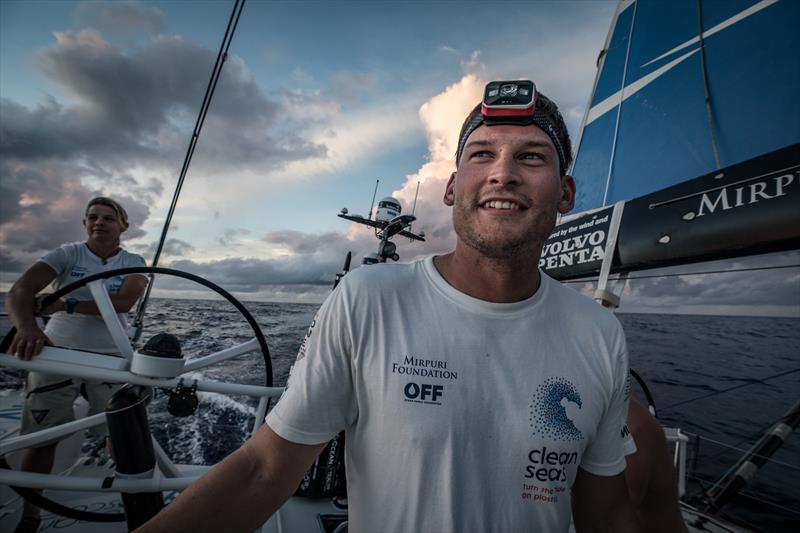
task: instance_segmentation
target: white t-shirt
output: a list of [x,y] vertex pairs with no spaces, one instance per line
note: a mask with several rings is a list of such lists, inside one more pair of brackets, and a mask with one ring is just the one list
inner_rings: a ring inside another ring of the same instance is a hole
[[[145,260],[139,255],[130,253],[122,249],[115,255],[104,260],[92,253],[84,242],[76,242],[63,245],[47,254],[39,260],[52,268],[58,274],[51,286],[54,291],[92,274],[128,267],[145,266]],[[57,312],[52,315],[46,326],[45,333],[57,346],[101,353],[117,353],[118,351],[100,315],[89,315],[78,313]],[[115,276],[106,280],[106,286],[109,294],[118,294],[125,276]],[[91,291],[85,286],[65,296],[74,298],[80,301],[92,300]],[[118,316],[123,326],[127,326],[127,315],[119,312]]]
[[579,466],[595,475],[610,476],[624,471],[625,463],[620,429],[626,424],[628,369],[624,334],[615,316],[595,303],[543,274],[536,295],[520,303],[498,304],[475,299],[456,290],[440,276],[430,257],[413,263],[369,266],[350,272],[321,308],[302,345],[283,397],[267,417],[270,428],[289,441],[308,444],[323,443],[345,428],[350,531],[466,532],[568,531],[570,515],[570,490]]

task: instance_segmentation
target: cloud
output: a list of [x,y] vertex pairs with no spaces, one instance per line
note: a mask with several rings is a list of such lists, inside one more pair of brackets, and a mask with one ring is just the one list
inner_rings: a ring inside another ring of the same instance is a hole
[[241,245],[240,237],[245,237],[251,234],[250,230],[243,228],[226,228],[223,233],[217,240],[218,243],[226,247],[235,247]]
[[[665,276],[639,280],[630,279],[623,294],[623,305],[621,309],[628,312],[699,313],[800,316],[800,252],[793,251],[731,260],[710,262],[631,274],[631,279],[641,275]],[[708,272],[726,269],[731,272],[700,274],[679,274],[690,272]]]
[[280,245],[287,251],[289,255],[306,254],[314,254],[319,252],[326,253],[333,249],[342,250],[352,243],[341,233],[330,232],[319,234],[309,234],[291,230],[280,230],[267,233],[263,239],[267,243]]
[[[100,194],[117,197],[131,214],[132,226],[126,235],[129,241],[145,234],[141,228],[150,214],[150,208],[168,200],[162,197],[165,182],[172,183],[178,171],[216,54],[197,44],[176,36],[158,35],[133,48],[123,49],[105,40],[97,29],[85,28],[79,31],[55,32],[55,42],[38,52],[38,68],[70,98],[62,102],[50,95],[32,109],[5,98],[0,99],[0,209],[0,251],[14,264],[28,262],[31,253],[48,250],[64,242],[85,238],[80,223],[83,206],[91,197]],[[240,59],[230,55],[217,88],[226,97],[213,100],[193,166],[193,177],[199,186],[224,174],[231,183],[239,170],[263,167],[274,169],[300,159],[325,157],[326,146],[308,140],[286,101],[267,99]],[[131,17],[140,21],[136,27],[149,31],[158,30],[158,14],[136,3],[102,4],[98,16],[108,28]],[[292,106],[303,107],[307,97],[296,94]],[[80,20],[88,21],[85,7],[77,13]]]
[[413,205],[418,183],[419,191],[415,212],[418,221],[414,226],[416,231],[422,230],[426,231],[426,243],[416,243],[407,250],[416,256],[432,253],[440,253],[450,250],[455,244],[455,235],[452,228],[451,210],[442,203],[442,197],[446,183],[450,175],[455,169],[455,154],[460,126],[466,116],[480,99],[486,82],[472,74],[467,74],[457,82],[447,87],[440,93],[432,97],[421,106],[418,113],[427,139],[428,149],[427,162],[415,173],[407,176],[403,187],[391,195],[403,202],[405,212]]
[[163,32],[165,28],[165,18],[163,12],[154,6],[146,6],[136,1],[116,0],[103,2],[93,1],[86,1],[79,4],[74,17],[76,23],[80,26],[96,28],[112,39],[125,42],[129,42],[140,33],[148,33],[157,34]]
[[332,254],[321,254],[320,257],[303,255],[289,258],[268,259],[248,258],[230,258],[214,261],[200,262],[184,259],[172,261],[168,266],[198,275],[222,286],[228,290],[240,292],[254,292],[276,285],[332,285],[336,271],[340,268]]
[[[164,244],[159,261],[159,267],[163,265],[163,258],[170,257],[182,257],[187,255],[194,251],[195,247],[191,244],[182,240],[174,238],[168,238]],[[126,247],[130,250],[143,256],[149,265],[154,257],[158,246],[158,242],[152,242],[148,244],[137,243]]]
[[[78,169],[73,165],[54,162],[35,164],[25,161],[13,161],[3,160],[0,164],[0,194],[1,199],[0,220],[0,247],[8,257],[22,257],[26,253],[39,253],[50,250],[66,242],[84,240],[86,236],[82,221],[86,204],[92,197],[100,195],[100,191],[90,189],[69,176]],[[130,227],[123,236],[133,239],[144,234],[140,226],[149,215],[149,208],[144,202],[125,195],[115,195],[116,199],[122,203],[129,215]]]

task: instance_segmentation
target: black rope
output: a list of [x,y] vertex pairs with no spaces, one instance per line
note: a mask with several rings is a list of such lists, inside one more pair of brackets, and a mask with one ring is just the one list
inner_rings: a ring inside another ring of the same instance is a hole
[[697,10],[698,33],[700,56],[700,60],[702,76],[707,120],[709,131],[712,150],[717,170],[721,169],[716,133],[714,126],[714,119],[712,109],[705,56],[705,45],[703,27],[702,0],[696,0]]
[[632,377],[636,380],[643,392],[646,398],[649,408],[652,408],[652,413],[657,419],[657,412],[654,399],[649,388],[643,378],[632,368],[630,368],[629,371]]
[[224,63],[227,58],[228,52],[245,0],[236,0],[231,16],[228,23],[204,97],[196,122],[185,157],[174,195],[167,215],[160,240],[151,266],[157,266],[182,187],[201,131],[209,109]]
[[[185,157],[176,187],[151,266],[156,267],[160,258],[177,204],[181,190],[187,174],[199,136],[201,131],[225,61],[244,5],[245,0],[235,0],[235,2],[216,60],[201,106]],[[153,276],[151,275],[144,295],[140,301],[135,314],[134,326],[139,330],[143,320],[143,317],[153,284]]]
[[[632,280],[668,277],[677,277],[694,275],[713,274],[732,273],[753,271],[766,270],[772,270],[790,268],[800,268],[800,264],[794,264],[790,265],[777,265],[761,267],[752,267],[732,269],[703,271],[680,273],[673,273],[646,275],[631,277],[626,277],[627,280]],[[561,281],[561,283],[578,283],[595,282],[598,278],[584,278],[584,279]],[[621,277],[609,278],[609,281],[618,281]]]
[[800,367],[795,369],[786,371],[763,378],[746,382],[723,390],[717,391],[686,400],[670,405],[662,409],[662,412],[678,406],[683,405],[711,397],[745,387],[758,384],[764,384],[769,380],[770,380],[800,371]]

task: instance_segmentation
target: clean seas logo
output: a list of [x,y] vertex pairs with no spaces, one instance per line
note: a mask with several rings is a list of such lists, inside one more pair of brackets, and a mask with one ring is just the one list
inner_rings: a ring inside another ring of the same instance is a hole
[[574,385],[564,378],[552,377],[544,381],[535,391],[530,410],[530,422],[533,429],[533,434],[562,441],[575,441],[584,438],[581,432],[567,416],[564,402],[571,402],[582,408],[582,401]]

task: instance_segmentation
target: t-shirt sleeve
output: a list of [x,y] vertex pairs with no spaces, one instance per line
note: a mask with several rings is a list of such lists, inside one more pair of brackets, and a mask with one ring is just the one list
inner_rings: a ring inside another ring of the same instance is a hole
[[69,269],[76,261],[76,254],[73,246],[69,245],[63,245],[51,251],[39,259],[39,261],[44,263],[51,267],[56,273],[59,276]]
[[131,262],[130,266],[133,267],[145,267],[146,265],[145,259],[140,255],[136,254],[131,254]]
[[300,348],[297,359],[290,373],[286,388],[278,403],[266,418],[266,423],[280,436],[292,442],[303,444],[316,444],[325,442],[353,423],[357,416],[357,409],[353,389],[352,366],[352,340],[345,283],[342,283],[329,297],[316,315]]
[[615,343],[617,356],[614,362],[613,387],[609,404],[598,427],[596,435],[587,448],[580,465],[583,469],[592,474],[600,476],[613,476],[622,472],[626,465],[625,456],[636,451],[635,443],[627,430],[627,422],[628,400],[630,389],[627,349],[625,343],[624,335],[620,328],[617,336],[619,340]]
[[[139,267],[143,267],[147,266],[145,259],[141,255],[129,253],[126,257],[124,268]],[[146,277],[146,274],[142,273],[138,274],[129,274],[124,277],[133,276],[137,276]]]

